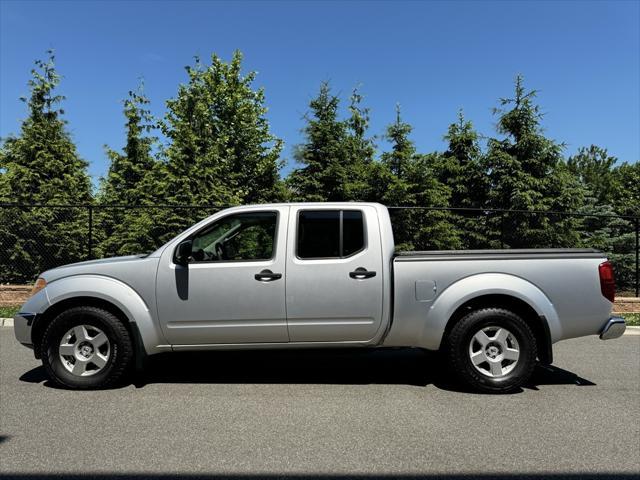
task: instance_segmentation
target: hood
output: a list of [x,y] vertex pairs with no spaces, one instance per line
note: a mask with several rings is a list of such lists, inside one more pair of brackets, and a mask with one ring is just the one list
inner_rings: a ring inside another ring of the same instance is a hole
[[53,271],[63,268],[79,266],[97,265],[107,263],[117,263],[130,261],[139,259],[144,258],[148,256],[148,254],[140,254],[138,255],[133,255],[113,257],[98,259],[90,260],[79,262],[69,264],[58,267],[48,271],[47,273]]
[[146,255],[134,255],[91,260],[64,265],[44,272],[40,276],[48,282],[71,275],[86,274],[93,274],[113,276],[119,277],[119,273],[131,271],[141,267],[142,264],[153,263],[157,263],[157,258],[152,258]]

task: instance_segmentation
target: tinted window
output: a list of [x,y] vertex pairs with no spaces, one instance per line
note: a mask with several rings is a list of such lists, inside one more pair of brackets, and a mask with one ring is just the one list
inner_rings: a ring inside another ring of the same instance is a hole
[[343,249],[342,256],[348,256],[361,250],[364,246],[364,228],[362,215],[362,211],[343,211]]
[[297,253],[300,258],[318,258],[339,257],[340,253],[339,249],[340,245],[340,211],[303,211],[299,213],[298,232],[298,240]]
[[364,228],[362,211],[303,211],[299,213],[297,253],[298,257],[307,259],[318,258],[338,258],[351,255],[364,248]]
[[256,212],[233,215],[221,219],[206,229],[197,234],[193,239],[192,256],[192,261],[196,262],[203,261],[221,261],[264,260],[272,258],[275,239],[275,234],[277,222],[277,212]]

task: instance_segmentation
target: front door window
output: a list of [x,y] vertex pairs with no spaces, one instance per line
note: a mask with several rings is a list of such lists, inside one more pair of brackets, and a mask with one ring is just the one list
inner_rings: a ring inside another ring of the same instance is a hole
[[221,219],[197,234],[193,239],[192,254],[191,262],[253,261],[266,260],[273,258],[277,220],[277,212],[255,212],[228,216]]

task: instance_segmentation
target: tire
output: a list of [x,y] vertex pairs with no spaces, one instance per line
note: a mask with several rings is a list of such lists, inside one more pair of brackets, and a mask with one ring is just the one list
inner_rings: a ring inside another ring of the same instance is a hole
[[73,389],[87,389],[108,388],[116,385],[128,371],[133,359],[133,345],[131,337],[125,325],[113,314],[100,308],[88,306],[78,306],[64,311],[54,318],[46,328],[42,338],[41,348],[43,365],[51,379],[61,386]]
[[445,340],[445,351],[448,363],[459,380],[473,390],[486,393],[507,393],[516,390],[529,380],[534,368],[537,355],[536,339],[531,329],[523,319],[511,311],[500,308],[486,308],[470,312],[454,325]]

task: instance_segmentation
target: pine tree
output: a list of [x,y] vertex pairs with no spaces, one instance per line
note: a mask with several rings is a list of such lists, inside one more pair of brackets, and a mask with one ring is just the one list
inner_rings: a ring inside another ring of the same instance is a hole
[[485,203],[487,192],[487,182],[481,163],[482,152],[479,143],[479,136],[473,127],[472,122],[466,120],[461,109],[458,114],[458,121],[450,124],[447,133],[444,138],[448,143],[448,147],[442,156],[443,160],[440,171],[440,180],[451,188],[450,206],[461,208],[481,208]]
[[[434,168],[439,161],[438,154],[419,155],[414,144],[409,137],[413,128],[402,120],[399,105],[396,109],[396,121],[387,127],[386,136],[391,145],[391,151],[383,153],[381,157],[382,172],[380,172],[378,184],[381,200],[388,205],[416,207],[446,207],[450,196],[450,189],[438,180]],[[457,233],[450,222],[447,212],[425,209],[401,209],[392,211],[396,244],[398,249],[440,249],[457,248],[460,244]]]
[[616,179],[615,183],[616,185],[613,202],[617,213],[621,215],[629,215],[640,216],[640,161],[633,163],[629,163],[625,162],[616,168],[615,167],[614,174]]
[[[640,198],[637,193],[639,178],[634,182],[628,183],[626,175],[618,175],[621,170],[626,170],[626,164],[616,168],[617,158],[608,154],[606,149],[593,145],[588,148],[580,148],[576,154],[568,159],[568,168],[585,190],[584,206],[578,210],[582,213],[605,215],[597,217],[580,217],[581,240],[584,247],[597,248],[607,253],[608,258],[613,262],[616,273],[616,280],[619,287],[624,288],[631,287],[634,279],[635,246],[634,223],[626,219],[613,216],[617,214],[634,214],[628,207],[636,207],[636,216],[639,212]],[[633,195],[634,187],[636,192],[636,202],[628,201]]]
[[145,208],[110,208],[109,205],[144,206],[151,206],[158,202],[162,202],[166,191],[163,183],[164,165],[153,157],[153,149],[158,139],[151,134],[157,125],[148,107],[150,100],[143,94],[141,85],[138,91],[130,91],[124,103],[126,142],[123,151],[119,152],[107,147],[107,155],[111,163],[106,177],[102,179],[98,200],[102,206],[95,215],[101,236],[98,251],[99,256],[108,256],[140,253],[153,250],[159,246],[160,240],[157,236],[157,229],[149,210]]
[[[491,138],[488,143],[488,151],[484,159],[484,168],[488,173],[489,189],[486,207],[497,209],[554,211],[568,212],[575,211],[583,202],[584,191],[575,180],[562,158],[563,145],[545,137],[541,127],[542,113],[534,101],[537,91],[525,91],[522,76],[517,76],[514,97],[500,100],[501,107],[493,110],[499,116],[497,131],[506,137],[502,139]],[[501,236],[506,247],[519,247],[573,246],[578,243],[576,220],[571,217],[509,213],[504,215],[496,215],[491,222],[496,240]]]
[[570,171],[579,181],[587,191],[588,195],[594,198],[598,205],[604,205],[612,203],[616,191],[618,187],[614,167],[617,161],[615,157],[609,155],[607,150],[592,144],[589,148],[580,148],[576,155],[570,157],[567,162]]
[[635,230],[638,226],[640,219],[640,161],[633,163],[629,163],[625,162],[614,169],[615,182],[616,187],[614,191],[612,204],[616,214],[621,215],[635,216],[635,219],[627,219],[626,222],[628,226],[625,233],[614,239],[622,244],[630,236],[634,239],[626,243],[626,248],[618,248],[619,253],[630,252],[619,262],[621,269],[615,262],[617,281],[621,289],[627,288],[631,290],[635,279],[633,269],[635,261],[631,252],[634,252],[635,242]]
[[353,90],[350,100],[349,110],[350,114],[346,121],[347,129],[348,162],[345,166],[346,172],[346,177],[344,189],[344,201],[372,201],[376,200],[372,181],[375,175],[374,157],[376,148],[373,137],[367,137],[370,119],[369,109],[361,106],[363,97],[357,87]]
[[[180,86],[176,98],[167,101],[168,111],[162,129],[169,142],[167,150],[167,203],[179,205],[227,205],[243,203],[259,203],[281,199],[284,193],[279,178],[281,141],[270,133],[263,89],[253,89],[256,72],[242,73],[242,54],[237,50],[229,63],[225,63],[216,54],[212,55],[210,65],[204,65],[197,57],[194,65],[186,67],[189,82]],[[166,239],[212,211],[203,209],[182,209],[165,212],[158,220],[164,225]]]
[[579,213],[591,214],[601,216],[586,216],[580,219],[581,246],[598,249],[606,253],[609,260],[613,263],[617,285],[620,290],[631,289],[634,284],[635,274],[635,237],[633,221],[617,216],[613,206],[609,204],[602,204],[593,201],[578,210]]
[[318,96],[310,101],[311,114],[307,114],[304,118],[307,123],[303,130],[306,142],[296,146],[294,157],[297,162],[303,166],[292,171],[288,179],[288,184],[291,189],[294,199],[305,201],[343,201],[345,197],[345,186],[348,181],[348,171],[346,166],[349,162],[348,134],[346,122],[342,121],[338,118],[339,98],[331,93],[329,82],[322,82]]
[[[468,208],[482,208],[486,202],[488,187],[488,180],[482,164],[482,153],[479,141],[479,136],[470,121],[466,120],[461,109],[458,114],[458,121],[450,124],[447,133],[444,138],[448,143],[448,148],[441,156],[436,168],[439,180],[451,189],[451,196],[449,202],[450,207],[461,209]],[[476,212],[470,212],[463,210],[454,210],[451,215],[462,234],[465,248],[483,248],[487,246],[487,233],[486,218]]]
[[157,195],[155,191],[144,188],[144,182],[149,180],[149,172],[153,172],[157,167],[157,162],[154,157],[152,151],[157,138],[148,134],[155,129],[155,121],[148,108],[149,100],[142,92],[142,86],[136,91],[129,91],[127,99],[123,101],[125,121],[126,141],[123,152],[118,152],[106,146],[107,155],[110,160],[110,165],[107,175],[102,181],[99,197],[102,204],[125,204],[132,205],[152,203]]
[[[32,203],[45,204],[83,204],[91,202],[91,183],[86,171],[87,163],[81,159],[67,130],[62,110],[59,106],[65,97],[54,93],[61,77],[56,73],[53,51],[47,51],[48,59],[36,61],[29,84],[30,97],[24,100],[28,107],[28,116],[22,124],[20,134],[4,140],[0,149],[0,170],[4,170],[0,191],[2,195],[1,201],[22,204]],[[88,223],[85,209],[62,209],[53,208],[0,209],[0,249],[8,253],[2,256],[8,264],[0,266],[3,271],[3,278],[9,281],[28,281],[44,270],[63,263],[70,263],[82,258],[86,253],[86,234]]]

